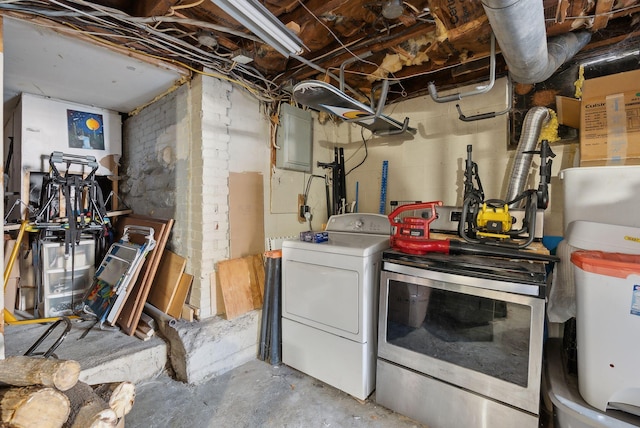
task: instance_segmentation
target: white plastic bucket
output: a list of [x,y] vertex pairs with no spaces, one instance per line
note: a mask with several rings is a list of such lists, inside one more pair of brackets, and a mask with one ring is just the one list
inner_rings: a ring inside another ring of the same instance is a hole
[[587,403],[603,412],[608,408],[617,408],[640,416],[640,381],[638,359],[640,352],[640,341],[638,337],[640,330],[640,255],[635,255],[597,251],[574,251],[571,256],[576,282],[576,302],[577,306],[576,321],[578,357],[578,382],[580,394]]

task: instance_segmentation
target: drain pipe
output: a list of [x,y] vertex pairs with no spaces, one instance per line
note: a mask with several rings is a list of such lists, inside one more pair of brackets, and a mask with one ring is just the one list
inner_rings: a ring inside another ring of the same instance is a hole
[[588,31],[572,32],[551,38],[547,43],[544,15],[543,2],[539,0],[483,0],[482,3],[492,29],[512,77],[516,82],[533,84],[547,80],[562,64],[570,59],[590,41],[592,35]]
[[[547,107],[534,107],[529,110],[525,116],[512,171],[505,201],[510,202],[523,192],[525,187],[534,154],[526,153],[535,150],[542,127],[547,124],[551,117]],[[526,200],[522,200],[509,206],[511,208],[520,208]]]

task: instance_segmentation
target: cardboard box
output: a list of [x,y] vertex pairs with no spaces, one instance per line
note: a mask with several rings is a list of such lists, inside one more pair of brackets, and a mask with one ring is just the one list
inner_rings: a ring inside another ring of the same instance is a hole
[[36,298],[36,287],[26,287],[21,285],[18,288],[18,294],[16,304],[17,309],[24,311],[30,311],[32,312],[35,306]]
[[5,310],[8,310],[12,315],[16,307],[16,298],[18,290],[19,279],[18,277],[14,277],[8,279],[6,287],[4,291],[4,304]]
[[[7,239],[5,234],[4,249],[4,269],[6,269],[8,265],[11,254],[12,253],[16,243],[16,240],[12,239]],[[20,270],[19,253],[17,258],[14,262],[10,273],[9,278],[20,278]]]
[[556,96],[556,104],[558,120],[558,124],[569,126],[578,129],[580,128],[580,120],[581,100],[562,96]]
[[629,165],[640,165],[640,70],[626,72],[587,80],[583,84],[583,93],[580,123],[580,166]]

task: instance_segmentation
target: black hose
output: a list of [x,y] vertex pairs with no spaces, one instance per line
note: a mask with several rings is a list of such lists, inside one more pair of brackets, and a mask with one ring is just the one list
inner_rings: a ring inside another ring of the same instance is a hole
[[270,262],[271,258],[266,258],[265,271],[265,280],[263,302],[261,324],[260,343],[258,355],[258,360],[264,361],[267,356],[268,342],[269,310],[269,304],[271,292],[271,287],[270,285],[273,281],[273,277],[274,273]]
[[281,363],[281,288],[281,257],[276,258],[272,258],[273,268],[274,269],[271,297],[271,312],[270,329],[271,331],[270,356],[269,360],[272,365],[277,365]]

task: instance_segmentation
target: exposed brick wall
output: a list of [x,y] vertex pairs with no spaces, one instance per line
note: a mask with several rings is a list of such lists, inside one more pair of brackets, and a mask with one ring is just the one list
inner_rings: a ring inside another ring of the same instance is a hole
[[126,178],[121,187],[121,193],[126,203],[137,213],[162,218],[175,218],[175,225],[167,247],[188,260],[186,272],[194,275],[190,302],[200,308],[201,318],[215,315],[215,297],[211,293],[211,278],[216,262],[229,257],[228,193],[229,159],[228,111],[231,106],[229,99],[231,84],[206,76],[198,76],[189,85],[185,85],[144,109],[137,115],[125,120],[123,137],[124,155],[123,168]]

